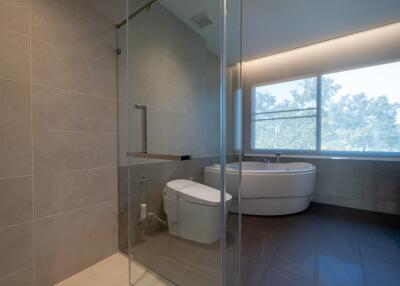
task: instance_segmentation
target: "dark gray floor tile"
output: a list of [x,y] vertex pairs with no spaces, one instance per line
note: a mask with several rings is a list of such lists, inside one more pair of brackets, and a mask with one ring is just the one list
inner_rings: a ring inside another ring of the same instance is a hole
[[132,251],[135,259],[140,263],[151,269],[154,269],[169,257],[169,235],[166,233],[160,233],[160,234],[143,238],[142,241],[135,244]]
[[[395,221],[398,217],[339,207],[317,204],[312,204],[307,211],[294,215],[271,217],[250,216],[244,215],[242,219],[242,238],[238,239],[237,217],[232,216],[227,236],[227,246],[229,271],[235,272],[238,253],[238,245],[241,240],[242,252],[241,286],[295,286],[299,285],[316,286],[383,286],[400,285],[400,279],[397,268],[398,261],[400,261],[400,226]],[[165,232],[148,237],[134,247],[137,259],[154,271],[180,285],[218,285],[219,271],[219,242],[209,245],[198,244],[172,236]],[[227,274],[229,285],[237,285],[238,275]]]
[[395,263],[391,263],[383,261],[377,261],[368,259],[364,260],[364,264],[366,276],[367,284],[369,286],[396,286],[400,285],[400,275],[398,259]]
[[200,272],[190,269],[189,270],[184,272],[182,279],[180,284],[177,285],[203,286],[207,285],[208,286],[218,286],[219,284],[219,277],[215,277],[208,275],[205,273]]
[[273,268],[267,270],[264,276],[259,284],[259,286],[314,286],[313,281],[302,276],[286,272],[279,269],[273,267]]
[[364,259],[380,261],[385,261],[389,262],[394,261],[400,261],[400,243],[399,245],[391,244],[383,244],[379,245],[366,242],[360,242],[359,246],[360,248],[361,254]]
[[307,243],[301,240],[292,237],[285,240],[282,246],[277,253],[271,264],[272,265],[286,271],[290,273],[301,275],[306,277],[312,280],[314,268],[314,246],[311,242]]
[[366,286],[366,281],[364,275],[363,265],[360,256],[349,255],[347,254],[322,251],[318,251],[315,255],[314,260],[314,281],[318,282],[318,285],[337,286]]
[[285,241],[285,242],[270,265],[288,273],[299,275],[321,284],[334,286],[339,285],[365,285],[365,281],[361,256],[338,252],[333,249],[322,249],[311,243],[305,243],[302,241],[292,238]]
[[183,277],[184,273],[189,269],[184,264],[180,263],[173,259],[169,258],[168,258],[164,260],[153,269],[155,272],[164,278],[175,283],[176,284],[180,285],[182,282]]
[[193,262],[189,267],[200,272],[207,274],[211,276],[217,277],[219,276],[220,268],[220,256],[219,247],[218,249],[214,249],[210,250],[206,249],[202,249],[199,251],[197,256]]
[[261,264],[255,261],[244,257],[242,260],[242,268],[241,281],[241,285],[252,286],[256,286],[260,285],[262,277],[263,277],[267,269],[267,266]]

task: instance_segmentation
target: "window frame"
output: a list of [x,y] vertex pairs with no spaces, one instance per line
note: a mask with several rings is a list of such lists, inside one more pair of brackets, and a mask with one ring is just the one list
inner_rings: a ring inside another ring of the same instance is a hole
[[[318,90],[320,90],[320,82],[319,75],[308,75],[310,76],[292,78],[266,83],[256,84],[251,87],[250,102],[250,106],[249,120],[250,128],[249,136],[250,134],[249,143],[249,148],[251,153],[264,154],[267,152],[271,153],[271,151],[274,153],[297,154],[317,154],[316,151],[320,150],[320,142],[317,138],[321,136],[318,135],[318,121],[320,121],[320,107],[318,107],[318,102],[320,102],[320,94],[318,94]],[[255,106],[254,101],[255,89],[262,86],[282,83],[299,80],[307,79],[310,78],[316,78],[316,85],[317,89],[316,98],[316,113],[315,118],[316,122],[316,139],[315,137],[316,145],[316,150],[291,149],[258,149],[254,148],[255,132],[255,126],[253,123],[252,117],[254,113],[254,108]]]
[[[277,153],[285,154],[294,157],[298,154],[300,158],[306,156],[314,157],[337,158],[337,159],[346,158],[377,159],[382,158],[385,160],[391,159],[396,160],[400,160],[400,152],[388,152],[366,151],[339,151],[323,150],[321,149],[322,131],[321,111],[322,103],[322,77],[332,72],[326,72],[307,76],[292,78],[288,78],[284,80],[274,81],[266,83],[262,83],[251,86],[250,92],[249,117],[249,136],[248,140],[249,146],[249,153],[245,155],[273,155]],[[254,112],[254,96],[256,88],[262,86],[269,85],[297,80],[305,79],[307,78],[316,78],[317,82],[316,89],[316,146],[316,150],[288,149],[258,149],[254,148],[255,132],[255,127],[253,123],[252,116]],[[342,71],[335,71],[332,73],[350,71],[356,69],[377,66],[397,62],[389,62],[378,64],[365,66],[357,68],[341,70]]]

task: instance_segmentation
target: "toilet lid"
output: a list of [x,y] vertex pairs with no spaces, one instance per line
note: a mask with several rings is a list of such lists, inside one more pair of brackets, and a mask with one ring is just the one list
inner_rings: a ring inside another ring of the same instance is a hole
[[[165,192],[167,196],[176,199],[183,200],[194,203],[205,205],[220,205],[220,191],[216,189],[199,183],[184,179],[179,179],[177,180],[171,181],[166,184]],[[231,195],[227,193],[226,196],[226,202],[232,199]]]

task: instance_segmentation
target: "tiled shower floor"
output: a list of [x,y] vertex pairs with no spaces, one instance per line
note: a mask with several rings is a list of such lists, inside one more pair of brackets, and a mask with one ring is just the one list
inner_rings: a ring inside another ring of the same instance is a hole
[[[128,286],[129,284],[128,257],[122,254],[117,253],[82,271],[57,284],[56,286]],[[136,286],[172,286],[172,285],[157,275],[145,269],[146,268],[135,262],[131,264],[131,282]]]
[[[242,216],[243,273],[242,286],[356,286],[360,285],[373,286],[400,286],[400,217],[319,204],[312,204],[307,211],[295,215],[272,217]],[[219,247],[218,242],[209,246],[197,244],[170,236],[167,232],[163,232],[148,237],[134,247],[135,256],[137,260],[164,277],[181,285],[195,286],[200,285],[218,285],[219,260]],[[236,250],[237,243],[234,236],[228,233],[228,280],[232,286],[235,272]],[[228,225],[233,225],[238,221],[235,215],[230,214]]]
[[219,282],[219,242],[208,245],[203,245],[195,243],[169,235],[167,231],[165,231],[149,237],[146,237],[142,242],[135,245],[133,251],[136,260],[163,277],[179,285],[198,286],[217,286]]
[[[133,248],[133,253],[136,260],[166,279],[173,282],[178,285],[197,286],[215,286],[219,285],[219,266],[220,250],[219,240],[211,244],[205,244],[197,243],[176,237],[171,235],[166,230],[152,235],[142,236],[140,242],[136,243]],[[227,277],[228,285],[237,285],[238,273],[239,273],[238,262],[239,253],[237,237],[238,216],[229,213],[227,228],[227,267],[229,275]]]

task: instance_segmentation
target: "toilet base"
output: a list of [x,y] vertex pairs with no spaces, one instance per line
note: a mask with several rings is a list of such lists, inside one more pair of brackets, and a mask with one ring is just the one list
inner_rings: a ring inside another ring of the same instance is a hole
[[[212,243],[218,240],[220,236],[220,206],[213,206],[201,205],[184,201],[172,200],[164,197],[164,209],[167,215],[169,233],[176,236],[186,239],[201,243],[208,244]],[[228,202],[225,218],[226,220],[230,203],[230,202]]]

